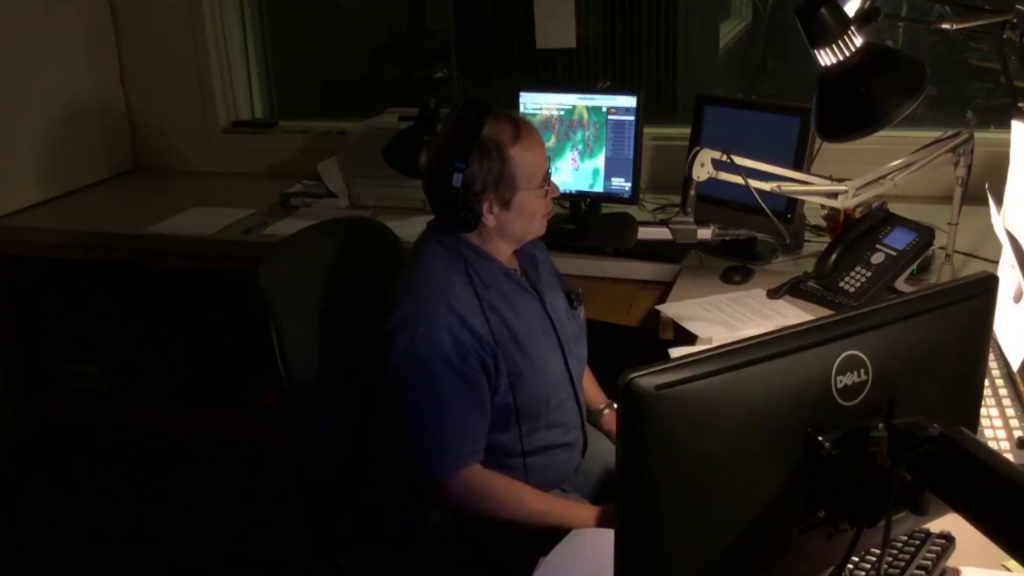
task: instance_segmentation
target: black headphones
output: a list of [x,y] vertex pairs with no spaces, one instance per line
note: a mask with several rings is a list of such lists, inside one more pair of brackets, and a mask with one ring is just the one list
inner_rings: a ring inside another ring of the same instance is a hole
[[423,188],[432,212],[439,221],[461,233],[473,232],[479,225],[481,218],[481,198],[465,187],[470,156],[480,137],[493,108],[489,103],[478,101],[464,101],[455,105],[445,117],[436,137],[428,147],[423,178]]

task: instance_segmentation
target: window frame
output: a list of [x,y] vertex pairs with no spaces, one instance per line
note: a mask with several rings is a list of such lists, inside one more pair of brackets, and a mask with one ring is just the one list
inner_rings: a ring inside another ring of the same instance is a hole
[[[244,67],[246,74],[232,73],[231,64],[239,68],[238,50],[253,51],[255,18],[244,18],[246,4],[256,0],[197,0],[202,8],[193,12],[195,34],[205,102],[206,122],[211,142],[220,147],[337,152],[345,149],[349,135],[358,130],[365,121],[347,120],[326,120],[280,121],[277,128],[263,131],[241,130],[230,127],[233,121],[248,118],[239,114],[248,110],[259,109],[261,98],[257,95],[255,108],[252,94],[240,94],[238,90],[250,88],[244,79],[260,75],[253,62],[247,61]],[[825,145],[813,172],[840,177],[854,177],[899,158],[926,144],[943,132],[935,129],[889,129],[849,144]],[[678,190],[683,178],[679,160],[688,147],[690,126],[681,124],[644,126],[643,131],[643,186],[652,193]],[[1008,169],[1010,134],[1008,129],[976,131],[974,171],[967,199],[983,200],[986,182],[1003,187]],[[913,182],[925,181],[932,185],[907,186],[891,196],[927,198],[943,198],[952,196],[953,176],[943,167],[937,167]],[[742,12],[724,24],[744,32],[750,23],[742,23]],[[240,29],[236,29],[224,22],[225,15],[241,16]],[[751,8],[752,0],[731,0],[734,6]],[[266,81],[258,80],[265,94]]]
[[757,0],[730,0],[730,11],[729,18],[720,24],[719,37],[719,52],[724,53],[743,36],[752,25],[753,17],[753,3]]

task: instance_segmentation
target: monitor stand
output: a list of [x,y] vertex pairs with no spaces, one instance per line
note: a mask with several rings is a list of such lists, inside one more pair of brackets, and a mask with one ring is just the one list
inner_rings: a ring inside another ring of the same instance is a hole
[[717,245],[703,246],[699,249],[702,253],[721,258],[725,260],[738,262],[746,264],[764,264],[772,261],[782,253],[779,246],[772,242],[755,237],[731,240],[724,240]]
[[569,215],[556,215],[550,220],[544,240],[551,249],[564,251],[601,249],[606,250],[628,249],[636,243],[638,232],[638,223],[635,217],[627,212],[602,213],[602,202],[591,199],[571,199]]

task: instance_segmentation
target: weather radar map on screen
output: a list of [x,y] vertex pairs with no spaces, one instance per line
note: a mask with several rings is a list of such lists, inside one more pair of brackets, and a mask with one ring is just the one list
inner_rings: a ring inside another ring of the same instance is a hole
[[600,194],[628,198],[632,192],[637,98],[635,96],[522,92],[520,96],[520,114],[540,131],[550,160],[553,180],[564,194]]

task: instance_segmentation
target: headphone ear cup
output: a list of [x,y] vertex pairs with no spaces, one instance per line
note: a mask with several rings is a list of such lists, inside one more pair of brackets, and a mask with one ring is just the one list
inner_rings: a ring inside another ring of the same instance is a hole
[[458,225],[464,232],[468,233],[474,231],[479,225],[482,218],[482,207],[476,195],[466,190],[462,190],[459,195],[457,210]]

